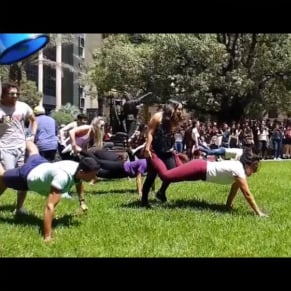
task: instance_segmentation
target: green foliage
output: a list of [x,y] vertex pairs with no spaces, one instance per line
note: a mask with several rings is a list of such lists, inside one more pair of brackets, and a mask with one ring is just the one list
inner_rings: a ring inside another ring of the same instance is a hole
[[119,91],[128,91],[134,93],[146,87],[142,74],[144,73],[144,68],[149,58],[151,48],[145,44],[136,45],[130,42],[128,35],[124,35],[109,35],[104,41],[104,48],[95,51],[93,56],[95,61],[89,69],[87,76],[87,80],[89,83],[97,85],[98,91],[101,95],[109,91],[113,88],[117,89]]
[[[33,108],[34,107],[39,104],[39,102],[42,96],[43,95],[39,93],[35,82],[27,80],[25,72],[20,62],[19,64],[15,64],[15,68],[17,65],[17,70],[19,70],[20,76],[20,80],[19,85],[21,94],[19,100],[24,102],[26,103]],[[10,81],[9,77],[11,74],[11,66],[0,66],[0,77],[2,78],[2,82],[5,82]],[[18,80],[13,80],[16,81]]]
[[[74,42],[75,38],[75,34],[61,34],[60,33],[61,37],[62,44],[69,44]],[[48,46],[56,46],[57,44],[58,38],[58,34],[48,34],[50,39]]]
[[199,114],[205,114],[210,115],[222,121],[239,120],[242,116],[261,117],[269,110],[275,107],[281,111],[290,112],[291,59],[290,54],[290,34],[231,34],[223,33],[219,34],[122,34],[109,35],[105,40],[103,48],[95,52],[93,65],[88,69],[87,82],[96,85],[99,91],[103,93],[113,88],[130,91],[134,94],[137,90],[150,91],[160,98],[160,103],[172,98],[187,102],[187,107]]
[[62,124],[67,124],[73,121],[74,120],[73,116],[69,113],[67,113],[60,111],[52,111],[50,114],[50,116],[54,118],[60,126]]
[[38,105],[42,96],[42,95],[37,89],[36,84],[35,82],[26,80],[27,81],[21,81],[20,87],[21,89],[20,101],[26,102],[29,105],[33,108]]
[[0,77],[2,80],[7,79],[8,79],[9,70],[9,66],[5,65],[1,65],[0,68]]
[[69,103],[68,103],[63,106],[57,111],[56,110],[52,110],[50,114],[58,123],[59,125],[63,124],[67,124],[71,122],[76,119],[77,115],[80,113],[80,109],[76,106]]

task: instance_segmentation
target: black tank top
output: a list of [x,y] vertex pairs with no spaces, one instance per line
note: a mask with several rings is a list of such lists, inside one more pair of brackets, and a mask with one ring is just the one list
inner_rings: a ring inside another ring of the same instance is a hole
[[164,128],[162,124],[160,124],[157,128],[154,134],[153,138],[152,147],[154,151],[158,154],[162,154],[168,152],[173,148],[175,141],[173,133],[167,129]]

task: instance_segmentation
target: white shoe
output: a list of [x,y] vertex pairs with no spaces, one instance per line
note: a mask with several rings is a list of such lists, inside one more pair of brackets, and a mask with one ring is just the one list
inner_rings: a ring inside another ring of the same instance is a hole
[[22,215],[27,215],[28,213],[26,209],[25,208],[21,208],[19,209],[15,209],[13,212],[13,213],[15,216]]
[[62,198],[71,199],[72,199],[72,197],[67,191],[65,194],[64,192],[61,196]]

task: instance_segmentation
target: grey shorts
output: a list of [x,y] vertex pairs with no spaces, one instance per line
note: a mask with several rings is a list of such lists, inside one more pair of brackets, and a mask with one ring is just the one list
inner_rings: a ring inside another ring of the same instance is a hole
[[38,154],[34,154],[34,155],[29,156],[26,162],[23,166],[11,169],[5,171],[3,178],[4,182],[7,187],[12,189],[25,191],[28,190],[27,179],[27,177],[31,170],[43,163],[48,163],[48,160],[47,160]]
[[25,149],[19,148],[17,149],[1,149],[0,152],[0,161],[3,166],[6,169],[4,170],[12,169],[16,167],[22,166],[24,163],[25,153]]

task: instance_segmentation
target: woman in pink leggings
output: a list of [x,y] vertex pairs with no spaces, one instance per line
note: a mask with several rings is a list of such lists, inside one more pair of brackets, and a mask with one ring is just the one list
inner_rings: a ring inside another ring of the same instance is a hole
[[192,181],[199,180],[221,184],[232,184],[226,203],[227,208],[231,209],[233,205],[233,201],[239,189],[241,190],[248,203],[257,215],[262,216],[268,216],[260,210],[255,201],[254,197],[250,191],[246,178],[256,172],[260,163],[259,157],[251,152],[248,151],[243,153],[240,161],[228,161],[212,162],[200,159],[192,160],[175,168],[168,170],[163,162],[158,158],[156,154],[152,153],[152,163],[162,180],[168,182]]

